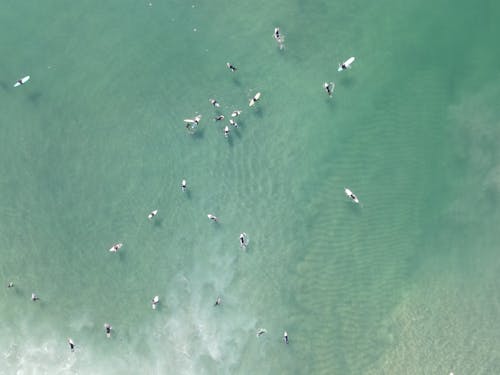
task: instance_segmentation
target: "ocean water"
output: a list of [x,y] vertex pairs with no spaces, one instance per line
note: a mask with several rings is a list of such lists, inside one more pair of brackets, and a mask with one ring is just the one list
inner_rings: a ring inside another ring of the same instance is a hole
[[[499,230],[500,158],[496,140],[500,139],[498,19],[500,11],[498,2],[432,1],[292,1],[258,2],[128,0],[100,2],[30,1],[2,3],[0,43],[0,132],[0,282],[14,281],[15,288],[0,288],[0,374],[446,374],[492,374],[500,372]],[[223,123],[212,120],[218,112],[228,116],[235,108],[243,111],[228,139],[223,136]],[[187,133],[182,120],[199,114],[203,117],[194,135]],[[357,56],[351,70],[337,73],[337,64],[350,56]],[[285,48],[280,50],[271,35],[277,25],[285,36]],[[348,186],[360,197],[361,205],[353,205],[343,193]],[[321,89],[325,80],[337,83],[333,99]],[[238,236],[242,231],[249,234],[249,248],[240,250]],[[32,80],[15,90],[12,83],[28,73]],[[263,95],[255,107],[248,108],[248,100],[259,90]],[[155,294],[161,296],[158,310],[151,310],[150,301]],[[125,244],[116,255],[107,251],[117,241]],[[112,339],[105,338],[103,323],[113,325]],[[222,103],[219,112],[209,104],[212,97]],[[224,66],[228,60],[239,68],[234,74]],[[77,344],[74,354],[68,349],[68,336]],[[207,213],[218,215],[220,223],[209,222]],[[284,329],[290,336],[289,346],[281,341]],[[159,215],[149,222],[147,214],[157,208]],[[183,177],[188,181],[188,192],[179,189]],[[33,291],[41,297],[35,304],[29,299]],[[222,306],[212,306],[220,294]],[[257,338],[260,327],[268,332]]]

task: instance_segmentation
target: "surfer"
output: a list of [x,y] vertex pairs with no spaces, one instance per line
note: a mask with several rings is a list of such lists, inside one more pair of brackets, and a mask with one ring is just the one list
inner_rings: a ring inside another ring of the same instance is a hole
[[286,345],[287,344],[289,343],[288,335],[287,331],[284,331],[283,338],[283,339]]
[[159,296],[154,296],[152,300],[152,309],[156,309],[157,306],[159,302]]
[[236,128],[238,127],[238,124],[231,118],[229,121],[230,124]]
[[229,133],[230,131],[228,126],[225,126],[224,131],[224,135],[227,139],[229,135]]
[[124,245],[121,243],[117,243],[113,245],[109,250],[111,252],[116,252],[121,249],[121,247]]
[[39,297],[34,293],[32,293],[31,297],[32,301],[38,301],[39,299]]
[[148,215],[148,219],[150,219],[150,220],[157,215],[158,211],[159,210],[154,210]]
[[335,86],[336,85],[332,82],[325,82],[323,85],[324,89],[329,96],[332,97]]
[[106,335],[109,339],[111,337],[111,333],[112,327],[109,323],[105,323],[104,326]]
[[218,222],[218,218],[214,215],[211,214],[207,214],[207,217],[211,220],[215,222]]
[[211,104],[215,107],[220,107],[220,104],[216,101],[218,100],[213,99],[209,99]]
[[245,248],[246,248],[247,244],[247,237],[246,233],[241,233],[239,237],[240,243],[240,247]]
[[281,35],[279,27],[275,27],[273,37],[279,45],[281,50],[282,49],[284,48],[284,37],[285,36]]
[[356,203],[359,203],[359,201],[357,197],[349,188],[345,188],[345,192],[346,196],[350,198],[350,199]]
[[217,121],[219,121],[224,120],[225,116],[221,114],[222,115],[218,115],[217,118],[216,116],[214,120]]
[[240,110],[237,110],[233,111],[231,115],[232,117],[236,117],[240,115],[242,111]]
[[267,330],[263,328],[260,328],[257,332],[256,336],[259,337],[263,334],[268,332],[267,331]]
[[218,306],[221,305],[221,298],[222,297],[218,296],[215,302],[214,306]]
[[260,92],[257,92],[251,100],[250,99],[249,106],[253,106],[260,98],[261,94]]
[[68,343],[71,351],[74,352],[75,346],[75,345],[72,339],[70,338],[68,338]]
[[341,64],[339,64],[338,72],[339,71],[346,70],[351,68],[351,64],[355,61],[355,57],[351,57],[345,61]]
[[14,287],[14,283],[13,282],[9,282],[7,286],[7,288],[11,288]]
[[17,87],[24,84],[25,83],[30,79],[30,76],[26,76],[22,78],[18,80],[17,80],[13,86],[16,87]]
[[228,62],[227,61],[226,66],[233,72],[234,72],[238,69],[235,66]]
[[181,189],[184,193],[185,192],[187,187],[187,183],[185,179],[183,179],[181,183]]

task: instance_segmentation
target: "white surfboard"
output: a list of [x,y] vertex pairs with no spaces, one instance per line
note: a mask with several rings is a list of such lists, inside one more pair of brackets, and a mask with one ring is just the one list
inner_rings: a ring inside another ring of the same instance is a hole
[[121,243],[116,243],[118,244],[114,244],[109,250],[111,252],[116,252],[122,248],[123,244]]
[[156,309],[157,305],[159,302],[159,296],[154,296],[152,300],[152,309]]
[[256,102],[260,99],[261,93],[259,92],[257,92],[254,97],[250,100],[249,105],[250,107],[254,105],[255,105]]
[[349,69],[351,68],[351,64],[355,61],[355,57],[350,57],[350,58],[346,60],[346,61],[339,65],[338,72],[339,70],[339,72],[343,70]]
[[24,78],[18,80],[13,86],[13,87],[17,87],[27,82],[30,78],[30,76],[27,76],[23,77]]
[[347,196],[354,202],[359,204],[359,201],[357,197],[349,188],[344,188],[346,196]]
[[154,210],[148,215],[148,219],[152,219],[153,217],[157,215],[158,211],[159,210]]

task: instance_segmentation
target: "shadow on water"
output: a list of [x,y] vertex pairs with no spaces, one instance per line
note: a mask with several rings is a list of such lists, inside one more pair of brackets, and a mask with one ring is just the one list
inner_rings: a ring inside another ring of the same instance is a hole
[[42,95],[43,94],[39,91],[36,91],[38,92],[34,92],[27,95],[28,99],[33,103],[37,104]]
[[363,210],[363,206],[361,201],[360,204],[357,204],[351,201],[346,201],[345,204],[346,206],[350,206],[349,210],[350,209],[357,217],[362,216]]
[[242,136],[240,132],[240,128],[239,127],[235,129],[234,128],[233,134],[239,139],[241,139]]
[[233,79],[232,79],[234,84],[239,87],[243,86],[242,85],[242,84],[238,77],[233,77]]
[[193,139],[200,139],[204,138],[204,130],[202,129],[196,129],[191,135]]
[[[233,136],[229,135],[227,141],[230,147],[233,147],[233,142],[232,137]],[[232,133],[234,134],[234,130]]]
[[336,105],[336,103],[334,97],[332,97],[326,96],[325,101],[324,99],[325,105],[328,105],[330,109],[335,109]]
[[162,227],[163,222],[163,218],[159,218],[155,220],[154,221],[154,226],[157,227]]
[[347,87],[351,87],[355,85],[356,83],[356,81],[354,77],[345,75],[339,80],[341,85]]
[[184,192],[185,196],[186,194],[187,199],[191,199],[191,193],[190,189],[186,189]]
[[5,81],[0,81],[0,86],[4,91],[8,91],[10,88],[8,84],[9,83],[3,82]]
[[261,118],[263,117],[264,113],[263,109],[260,106],[258,107],[254,110],[255,115]]

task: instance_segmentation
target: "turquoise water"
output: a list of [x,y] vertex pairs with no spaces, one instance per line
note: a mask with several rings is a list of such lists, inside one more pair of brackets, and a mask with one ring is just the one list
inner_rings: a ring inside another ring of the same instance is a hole
[[[0,13],[2,57],[0,61],[0,166],[0,281],[15,281],[14,289],[0,289],[0,374],[432,374],[493,374],[500,369],[499,233],[500,155],[496,143],[500,136],[498,48],[500,6],[496,2],[427,1],[406,4],[392,0],[374,3],[317,1],[228,3],[224,2],[145,1],[58,2],[5,2]],[[216,112],[207,100],[216,97],[226,118],[234,108],[244,110],[228,140],[222,135],[225,124],[213,122]],[[204,116],[194,136],[187,133],[182,121],[199,113]],[[349,203],[342,190],[347,185],[360,197],[362,207]],[[357,58],[350,71],[337,73],[337,64],[351,55]],[[271,36],[276,25],[285,36],[285,50],[280,50]],[[251,238],[247,251],[240,250],[238,236],[243,230]],[[333,100],[321,88],[325,80],[337,83]],[[15,90],[12,83],[28,73],[32,80]],[[261,101],[251,109],[247,101],[260,90]],[[113,325],[113,338],[105,339],[103,323]],[[116,255],[106,251],[117,241],[125,244]],[[149,300],[159,294],[161,303],[153,312]],[[66,341],[69,336],[77,343],[75,354],[70,352]],[[217,214],[221,223],[210,223],[205,214]],[[151,222],[146,215],[157,207],[160,214]],[[189,192],[181,193],[180,181],[186,177]],[[239,68],[234,74],[224,66],[228,60]],[[290,345],[281,342],[284,329],[290,334]],[[29,300],[32,291],[42,298],[36,304]],[[257,339],[257,329],[265,328],[268,332]],[[218,294],[223,306],[212,306]]]

